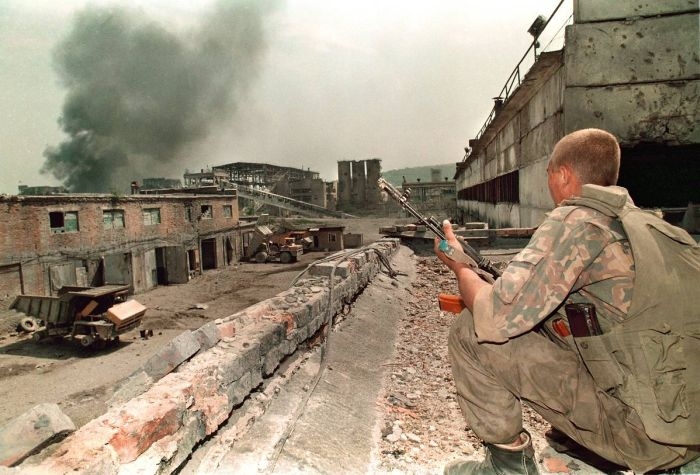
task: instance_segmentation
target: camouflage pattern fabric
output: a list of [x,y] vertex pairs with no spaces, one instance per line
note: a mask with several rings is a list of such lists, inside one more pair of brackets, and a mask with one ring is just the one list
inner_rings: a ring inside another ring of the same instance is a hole
[[648,437],[638,414],[634,409],[598,387],[575,351],[563,348],[539,332],[527,332],[504,343],[482,343],[477,341],[471,313],[465,309],[451,326],[448,346],[457,393],[457,401],[468,425],[481,440],[490,443],[506,443],[511,441],[523,430],[521,400],[525,402],[555,427],[583,446],[610,461],[630,468],[637,473],[680,466],[698,456],[699,447],[689,448],[659,444]]
[[473,315],[466,310],[455,320],[450,331],[449,348],[460,407],[471,429],[486,443],[505,443],[511,441],[522,431],[522,409],[519,401],[525,401],[554,426],[582,445],[609,460],[639,472],[676,467],[698,456],[698,449],[664,445],[650,439],[637,412],[612,394],[600,388],[586,368],[570,337],[562,344],[548,332],[531,331],[550,318],[567,302],[587,302],[595,304],[603,332],[625,319],[630,308],[635,277],[635,268],[630,245],[618,220],[592,208],[576,206],[562,206],[555,209],[538,229],[528,245],[513,260],[492,287],[485,287],[476,296]]
[[623,320],[629,308],[634,280],[634,264],[629,245],[619,221],[590,208],[566,206],[556,208],[534,234],[530,242],[511,262],[489,292],[480,292],[475,303],[474,314],[476,333],[480,341],[502,342],[532,329],[552,314],[565,302],[589,302],[595,305],[603,332],[612,324]]

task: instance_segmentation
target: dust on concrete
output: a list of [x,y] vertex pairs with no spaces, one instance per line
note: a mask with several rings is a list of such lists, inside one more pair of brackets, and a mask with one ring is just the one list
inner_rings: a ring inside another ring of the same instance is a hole
[[[106,404],[118,383],[137,369],[164,345],[184,331],[196,329],[208,322],[237,312],[288,289],[290,284],[310,263],[327,255],[322,252],[304,254],[296,264],[270,263],[239,263],[229,267],[207,271],[186,284],[162,286],[133,297],[148,308],[140,328],[124,334],[117,345],[101,349],[84,349],[67,340],[62,339],[34,342],[24,334],[3,334],[0,338],[0,426],[39,403],[54,402],[71,418],[78,427],[107,411]],[[397,222],[396,218],[363,218],[341,220],[325,219],[321,222],[307,219],[284,220],[298,227],[325,225],[340,225],[346,227],[345,232],[363,234],[365,245],[380,238],[379,227]],[[139,330],[153,330],[152,336],[142,337]]]

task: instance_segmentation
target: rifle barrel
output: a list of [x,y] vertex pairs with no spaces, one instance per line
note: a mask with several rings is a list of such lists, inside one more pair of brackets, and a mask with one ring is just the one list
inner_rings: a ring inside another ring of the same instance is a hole
[[[422,215],[409,203],[407,195],[399,192],[396,188],[381,177],[378,180],[379,188],[387,192],[407,211],[417,219],[424,224],[441,240],[446,240],[446,236],[442,230],[441,224],[432,216],[427,218]],[[457,237],[458,240],[465,254],[474,260],[481,269],[489,273],[495,278],[500,277],[501,271],[494,267],[494,265],[466,242],[465,238]]]

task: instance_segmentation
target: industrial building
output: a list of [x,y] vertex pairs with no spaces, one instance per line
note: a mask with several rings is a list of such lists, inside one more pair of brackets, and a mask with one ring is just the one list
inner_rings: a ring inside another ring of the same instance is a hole
[[234,163],[220,165],[213,167],[213,171],[221,171],[225,172],[229,182],[234,184],[252,187],[262,187],[268,190],[272,191],[277,182],[284,178],[291,182],[301,181],[307,179],[320,179],[319,172],[297,168],[280,166],[260,163],[236,162]]
[[287,176],[283,176],[276,184],[273,189],[274,193],[317,206],[327,208],[328,206],[326,189],[326,185],[321,178],[303,178],[299,180],[292,181]]
[[441,177],[441,169],[431,168],[431,176],[430,181],[408,181],[403,176],[402,191],[404,194],[408,193],[412,205],[418,210],[426,214],[431,214],[453,218],[457,216],[457,211],[455,185],[455,181],[450,179],[450,177]]
[[[498,227],[528,227],[538,225],[552,206],[545,179],[548,157],[555,143],[566,134],[582,128],[594,127],[611,131],[623,146],[619,185],[627,187],[638,205],[645,207],[684,207],[699,200],[700,154],[700,60],[698,53],[700,26],[698,1],[639,2],[633,1],[580,0],[573,3],[573,24],[566,26],[564,50],[541,53],[523,78],[522,61],[507,80],[484,126],[469,143],[464,160],[457,164],[456,181],[459,208],[463,218],[484,220]],[[535,53],[540,28],[533,30],[534,41],[526,55]],[[539,27],[546,27],[547,22],[541,21]]]
[[156,178],[152,177],[150,178],[144,178],[141,184],[135,183],[136,186],[141,189],[146,190],[169,188],[177,189],[182,187],[182,183],[180,179],[166,178],[160,177]]
[[241,204],[244,208],[249,205],[256,207],[253,199],[246,199],[246,191],[254,192],[259,191],[268,192],[318,207],[335,210],[335,197],[332,193],[333,187],[323,181],[318,172],[290,167],[286,167],[261,163],[236,162],[217,166],[198,172],[185,172],[184,177],[184,187],[189,188],[198,188],[204,186],[213,186],[220,189],[237,188],[241,190],[239,198],[243,198]]
[[377,207],[380,201],[380,193],[377,183],[378,179],[381,175],[381,159],[375,158],[374,159],[345,161],[338,161],[337,209],[350,212],[358,210],[369,209],[373,209]]
[[68,191],[65,187],[61,186],[38,186],[18,185],[19,195],[51,195],[67,193]]
[[62,286],[93,286],[107,284],[127,284],[133,292],[141,292],[160,284],[184,283],[203,270],[223,267],[239,260],[242,248],[237,199],[235,195],[134,195],[122,197],[111,195],[74,195],[53,196],[0,196],[0,308],[8,306],[15,294],[55,295]]

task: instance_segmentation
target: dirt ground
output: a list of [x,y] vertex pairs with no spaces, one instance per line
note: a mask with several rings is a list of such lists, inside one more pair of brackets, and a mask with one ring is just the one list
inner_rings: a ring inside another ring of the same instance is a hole
[[[106,403],[118,382],[132,373],[163,345],[184,331],[198,328],[209,321],[227,316],[287,289],[292,281],[312,262],[323,257],[327,254],[315,252],[306,254],[295,264],[267,263],[241,263],[230,267],[208,271],[185,284],[159,287],[132,297],[148,308],[141,327],[123,335],[117,347],[86,351],[70,341],[45,341],[34,343],[24,334],[3,334],[0,338],[0,426],[39,403],[55,402],[79,427],[107,410]],[[378,231],[380,226],[407,221],[393,218],[362,218],[342,220],[324,220],[323,225],[346,225],[345,232],[363,234],[365,245],[381,237]],[[153,336],[142,338],[139,332],[144,329],[153,330]],[[300,226],[313,225],[309,220],[298,220]]]

